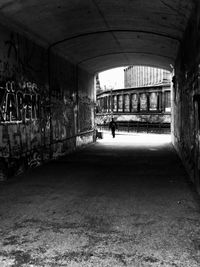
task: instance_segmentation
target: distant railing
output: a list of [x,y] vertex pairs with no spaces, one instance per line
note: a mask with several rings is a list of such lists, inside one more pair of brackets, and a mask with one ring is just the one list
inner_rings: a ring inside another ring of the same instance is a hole
[[[171,130],[170,123],[163,123],[159,122],[157,123],[147,122],[135,121],[127,122],[123,122],[117,121],[117,127],[118,125],[117,131],[128,132],[138,132],[155,133],[159,133],[166,134],[171,132]],[[109,125],[107,124],[98,124],[97,127],[99,131],[108,131],[109,129]]]

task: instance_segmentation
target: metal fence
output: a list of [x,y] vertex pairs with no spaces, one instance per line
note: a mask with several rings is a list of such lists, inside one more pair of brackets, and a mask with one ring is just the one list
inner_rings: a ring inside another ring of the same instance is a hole
[[[137,132],[154,133],[167,134],[171,132],[171,130],[170,123],[159,123],[141,122],[133,122],[135,121],[127,122],[119,122],[121,121],[117,122],[117,127],[118,125],[117,131],[128,132]],[[109,124],[98,124],[97,127],[99,131],[108,131],[109,129]]]

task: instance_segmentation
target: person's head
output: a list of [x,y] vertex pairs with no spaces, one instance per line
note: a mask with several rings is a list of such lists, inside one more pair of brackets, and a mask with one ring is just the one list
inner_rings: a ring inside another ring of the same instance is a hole
[[112,121],[114,121],[114,118],[112,118]]

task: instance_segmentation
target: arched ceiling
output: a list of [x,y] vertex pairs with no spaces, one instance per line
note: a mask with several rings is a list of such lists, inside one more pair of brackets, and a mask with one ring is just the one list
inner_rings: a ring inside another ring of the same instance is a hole
[[148,65],[162,67],[170,70],[170,65],[174,63],[180,43],[194,4],[194,0],[0,0],[0,22],[13,26],[33,39],[37,42],[41,42],[47,46],[57,50],[70,61],[82,67],[92,73],[120,66],[135,65]]

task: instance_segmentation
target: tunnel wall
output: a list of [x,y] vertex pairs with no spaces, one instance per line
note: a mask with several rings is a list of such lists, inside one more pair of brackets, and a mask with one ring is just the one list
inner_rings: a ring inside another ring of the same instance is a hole
[[200,151],[200,145],[199,141],[200,133],[199,129],[200,123],[200,19],[199,17],[200,11],[199,7],[196,7],[193,13],[186,29],[183,41],[181,42],[179,51],[175,66],[175,71],[173,79],[173,88],[172,92],[173,96],[172,119],[172,129],[173,143],[181,158],[191,179],[199,193],[200,193]]
[[58,158],[74,150],[78,147],[93,141],[94,135],[94,121],[93,117],[94,105],[94,77],[70,63],[56,53],[55,49],[49,50],[40,46],[24,37],[1,26],[0,27],[0,180],[4,180],[8,177],[22,173],[26,169],[30,167],[36,167],[49,160]]

